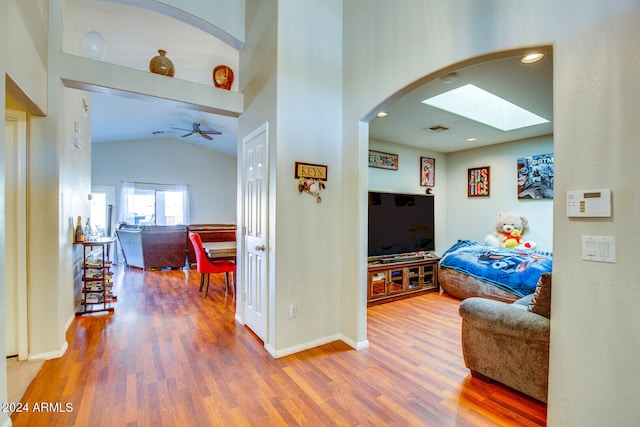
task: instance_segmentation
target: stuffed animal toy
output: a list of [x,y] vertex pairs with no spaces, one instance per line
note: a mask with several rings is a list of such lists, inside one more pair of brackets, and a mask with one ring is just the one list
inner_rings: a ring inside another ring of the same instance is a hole
[[535,249],[535,243],[530,241],[523,241],[522,236],[528,223],[527,217],[513,213],[499,213],[496,222],[495,231],[485,237],[485,242],[486,246],[525,249]]

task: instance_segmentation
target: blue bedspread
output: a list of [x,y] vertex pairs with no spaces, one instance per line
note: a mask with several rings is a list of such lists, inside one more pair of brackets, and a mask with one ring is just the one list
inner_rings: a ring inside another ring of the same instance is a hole
[[440,263],[440,268],[449,268],[469,275],[522,297],[534,292],[540,275],[545,272],[552,272],[552,253],[537,251],[526,251],[514,249],[489,247],[470,240],[460,240],[443,254]]

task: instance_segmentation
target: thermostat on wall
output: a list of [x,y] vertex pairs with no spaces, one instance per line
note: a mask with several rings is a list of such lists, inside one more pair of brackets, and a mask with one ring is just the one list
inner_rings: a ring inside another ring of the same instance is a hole
[[567,191],[567,217],[611,217],[611,189],[600,189],[598,190],[587,190]]

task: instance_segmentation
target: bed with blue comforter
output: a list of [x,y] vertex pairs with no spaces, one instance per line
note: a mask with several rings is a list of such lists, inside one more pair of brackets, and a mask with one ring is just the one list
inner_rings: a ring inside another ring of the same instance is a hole
[[440,260],[438,278],[440,285],[444,291],[453,296],[462,299],[473,296],[477,296],[507,301],[514,301],[535,291],[536,286],[541,274],[552,270],[552,254],[547,252],[515,249],[490,247],[471,240],[460,240],[445,252]]

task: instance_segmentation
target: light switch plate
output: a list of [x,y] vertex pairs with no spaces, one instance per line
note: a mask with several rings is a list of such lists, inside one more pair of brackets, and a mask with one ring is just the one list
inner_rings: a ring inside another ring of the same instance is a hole
[[582,236],[582,260],[599,262],[616,263],[615,237],[609,236]]

